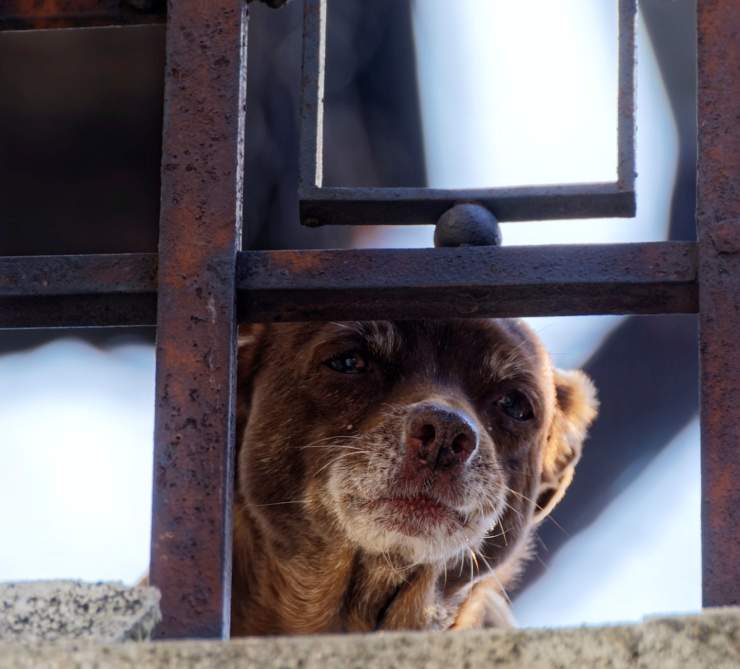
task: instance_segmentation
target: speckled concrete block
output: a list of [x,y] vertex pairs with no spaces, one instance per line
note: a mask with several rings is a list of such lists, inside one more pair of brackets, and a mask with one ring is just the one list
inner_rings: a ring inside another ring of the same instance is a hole
[[26,642],[53,641],[63,639],[80,639],[110,642],[147,639],[160,619],[159,603],[160,595],[156,588],[144,587],[130,588],[117,583],[85,583],[74,581],[33,581],[29,582],[0,584],[0,640]]
[[738,669],[740,665],[740,609],[721,609],[694,616],[650,620],[638,625],[575,629],[417,633],[382,633],[366,635],[254,638],[226,642],[210,641],[104,644],[62,642],[57,644],[0,644],[0,669],[90,669],[104,667],[112,669],[218,668],[333,669],[471,669],[478,667],[494,667],[498,669],[680,669]]

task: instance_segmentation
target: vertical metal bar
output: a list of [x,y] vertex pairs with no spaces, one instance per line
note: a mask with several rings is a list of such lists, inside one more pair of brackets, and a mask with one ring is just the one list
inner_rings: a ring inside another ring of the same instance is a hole
[[241,228],[244,119],[246,68],[246,5],[240,0],[170,0],[168,5],[166,74],[159,251],[155,434],[152,536],[150,579],[162,591],[163,620],[156,632],[159,638],[228,637],[231,575],[231,516],[233,477],[236,333],[235,316],[235,266]]
[[702,0],[697,3],[698,71],[698,133],[697,230],[699,241],[699,281],[701,392],[703,600],[704,606],[740,605],[740,169],[740,137],[737,124],[737,114],[740,101],[740,45],[737,40],[740,23],[740,4],[723,0]]
[[300,196],[322,186],[323,172],[323,116],[325,69],[326,0],[306,0],[304,4],[301,111],[301,123],[299,192]]
[[618,50],[618,107],[617,136],[618,150],[617,183],[621,191],[634,192],[635,184],[635,69],[635,30],[636,0],[620,0],[619,5]]

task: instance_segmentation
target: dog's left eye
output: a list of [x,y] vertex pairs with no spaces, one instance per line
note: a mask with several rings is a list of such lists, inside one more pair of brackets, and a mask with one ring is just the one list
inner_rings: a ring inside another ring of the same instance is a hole
[[324,364],[336,372],[347,374],[359,374],[367,371],[368,364],[365,358],[359,353],[350,351],[343,353],[328,360]]
[[505,395],[498,400],[497,404],[506,415],[515,420],[522,422],[530,420],[533,416],[533,411],[531,406],[524,394],[518,391],[514,391]]

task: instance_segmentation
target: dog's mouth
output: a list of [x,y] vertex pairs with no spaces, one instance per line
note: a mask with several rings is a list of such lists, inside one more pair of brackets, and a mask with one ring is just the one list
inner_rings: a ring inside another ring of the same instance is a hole
[[464,527],[464,518],[458,511],[437,499],[420,494],[407,497],[384,497],[369,503],[369,508],[380,524],[390,530],[394,530],[410,536],[420,537],[439,533],[440,530],[452,533]]

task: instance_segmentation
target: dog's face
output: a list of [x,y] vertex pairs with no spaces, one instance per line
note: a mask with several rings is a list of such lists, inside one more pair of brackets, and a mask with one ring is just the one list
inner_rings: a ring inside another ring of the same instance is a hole
[[558,500],[570,480],[586,429],[596,413],[593,387],[583,374],[558,372],[533,334],[518,321],[449,321],[363,322],[258,326],[248,330],[240,352],[240,421],[239,494],[265,533],[289,555],[303,541],[347,542],[367,554],[384,554],[406,564],[445,563],[472,550],[487,561],[500,562],[522,534]]

